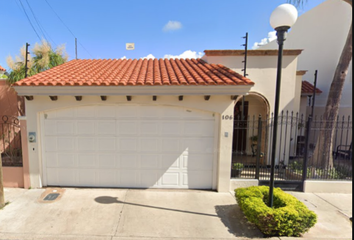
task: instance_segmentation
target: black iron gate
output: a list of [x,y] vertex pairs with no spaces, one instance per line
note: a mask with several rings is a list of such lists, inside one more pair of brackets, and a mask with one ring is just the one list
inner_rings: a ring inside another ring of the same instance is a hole
[[[351,180],[352,178],[351,130],[351,122],[349,117],[347,121],[337,122],[334,130],[333,149],[339,149],[339,151],[333,151],[334,165],[328,168],[319,168],[315,166],[305,166],[306,170],[311,168],[311,171],[304,171],[304,159],[307,155],[308,159],[312,157],[314,152],[317,137],[322,125],[325,120],[321,118],[321,122],[314,118],[308,132],[303,116],[296,113],[282,112],[279,117],[278,122],[278,130],[275,165],[275,187],[280,187],[285,190],[303,191],[303,184],[305,179],[322,179]],[[244,120],[240,119],[234,119],[234,134],[242,133],[246,135],[246,141],[242,143],[233,143],[234,146],[244,145],[243,151],[234,148],[232,155],[231,178],[258,179],[260,185],[269,185],[271,169],[270,160],[271,157],[273,125],[273,116],[263,118],[255,116],[251,117],[247,116]],[[238,141],[238,137],[234,137],[234,141]],[[344,156],[346,160],[342,159]]]
[[19,120],[15,117],[3,115],[1,119],[0,126],[0,144],[2,164],[4,166],[22,166],[22,157],[21,134]]

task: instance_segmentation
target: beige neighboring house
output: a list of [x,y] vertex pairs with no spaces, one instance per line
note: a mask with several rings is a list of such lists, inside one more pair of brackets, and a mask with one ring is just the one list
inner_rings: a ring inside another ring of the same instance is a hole
[[[350,5],[341,0],[327,0],[314,8],[301,15],[291,29],[284,44],[287,49],[304,49],[298,60],[298,70],[307,70],[302,79],[314,84],[314,76],[315,70],[318,70],[317,87],[323,92],[316,97],[315,106],[315,115],[322,115],[326,104],[329,91],[336,67],[344,45],[352,19],[352,9]],[[352,64],[351,62],[343,89],[340,105],[339,115],[352,115]],[[278,49],[276,39],[268,44],[260,46],[259,49]],[[299,111],[309,113],[311,109],[307,107],[307,110],[302,109]]]
[[[249,54],[248,79],[239,74],[243,58],[242,51],[234,50],[206,50],[203,59],[97,60],[73,60],[13,84],[18,94],[26,97],[26,107],[27,119],[29,179],[31,187],[57,186],[115,187],[148,188],[214,189],[220,192],[227,192],[230,188],[233,134],[233,119],[236,103],[244,94],[249,104],[249,114],[269,114],[274,104],[277,50],[252,50]],[[281,109],[295,111],[299,108],[300,103],[301,81],[296,76],[298,56],[302,50],[284,50],[282,97]]]

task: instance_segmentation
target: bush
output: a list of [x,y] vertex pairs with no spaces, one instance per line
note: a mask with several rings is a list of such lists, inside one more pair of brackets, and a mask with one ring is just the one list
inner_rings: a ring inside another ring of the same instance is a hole
[[293,196],[284,192],[279,188],[274,188],[273,203],[273,208],[268,207],[266,204],[268,201],[269,187],[265,186],[251,186],[253,187],[235,189],[235,194],[238,204],[248,220],[253,223],[259,228],[261,232],[268,236],[301,236],[301,234],[307,232],[311,227],[315,225],[317,218],[316,214],[308,209],[305,205]]
[[233,165],[232,169],[236,170],[237,169],[243,169],[244,165],[241,163],[233,163],[232,167]]

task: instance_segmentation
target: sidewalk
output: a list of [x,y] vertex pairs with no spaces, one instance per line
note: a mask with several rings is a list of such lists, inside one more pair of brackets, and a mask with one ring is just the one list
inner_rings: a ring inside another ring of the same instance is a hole
[[[237,205],[233,195],[228,193],[218,193],[210,191],[178,190],[97,189],[73,188],[67,188],[61,199],[52,203],[42,203],[37,200],[46,189],[16,189],[6,188],[5,193],[5,200],[11,203],[0,211],[0,239],[52,239],[123,240],[171,240],[182,239],[205,240],[209,239],[222,240],[234,239],[245,240],[250,239],[254,240],[263,239],[260,231],[247,221]],[[288,192],[296,197],[317,214],[318,218],[317,224],[300,238],[281,237],[265,238],[271,240],[330,239],[352,239],[352,225],[349,219],[352,215],[352,194],[305,193],[299,192]]]

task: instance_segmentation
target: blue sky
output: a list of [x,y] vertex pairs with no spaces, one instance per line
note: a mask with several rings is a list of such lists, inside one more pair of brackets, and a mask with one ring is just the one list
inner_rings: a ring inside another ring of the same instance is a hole
[[[19,49],[27,42],[31,45],[29,50],[44,37],[36,21],[38,21],[47,38],[54,48],[58,45],[65,44],[69,59],[75,59],[75,44],[74,35],[78,40],[78,58],[83,59],[97,58],[102,59],[125,58],[139,58],[153,55],[157,58],[162,58],[167,55],[178,56],[187,51],[183,56],[199,56],[205,49],[241,49],[244,42],[243,36],[248,32],[249,38],[248,45],[250,50],[255,42],[260,42],[273,30],[269,24],[269,18],[272,11],[279,5],[286,2],[286,0],[249,0],[243,1],[237,0],[120,0],[82,1],[64,0],[8,0],[1,3],[2,35],[0,42],[0,65],[7,69],[6,59],[9,55],[14,56],[19,54]],[[298,9],[300,15],[323,2],[325,0],[309,0],[303,7]],[[126,43],[135,43],[135,50],[126,50]],[[22,5],[38,34],[39,38],[32,28],[23,10]],[[51,6],[66,25],[66,27],[59,19],[49,6]]]

